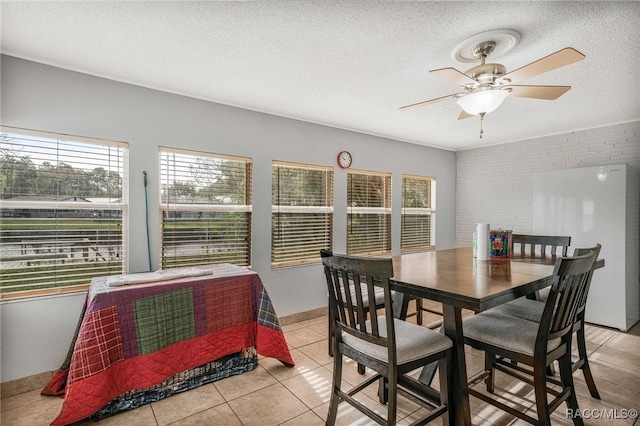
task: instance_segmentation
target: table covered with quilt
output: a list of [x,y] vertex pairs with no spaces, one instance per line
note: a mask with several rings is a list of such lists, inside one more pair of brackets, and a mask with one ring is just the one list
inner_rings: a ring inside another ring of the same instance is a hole
[[64,395],[63,407],[52,425],[68,424],[90,417],[98,418],[155,401],[167,396],[222,378],[254,369],[257,364],[257,354],[276,358],[289,368],[294,365],[274,309],[258,273],[229,263],[136,274],[95,278],[91,283],[76,332],[65,362],[42,392],[47,395]]

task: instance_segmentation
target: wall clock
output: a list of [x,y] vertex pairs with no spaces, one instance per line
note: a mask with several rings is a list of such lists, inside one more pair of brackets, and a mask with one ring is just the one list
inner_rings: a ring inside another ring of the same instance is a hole
[[348,168],[351,166],[352,162],[352,158],[351,154],[347,151],[342,151],[338,154],[337,158],[337,162],[340,167],[344,169]]

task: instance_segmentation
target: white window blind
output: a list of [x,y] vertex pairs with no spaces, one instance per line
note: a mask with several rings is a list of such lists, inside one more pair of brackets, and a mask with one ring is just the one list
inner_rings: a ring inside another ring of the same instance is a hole
[[333,169],[328,167],[299,164],[273,161],[272,168],[272,268],[319,262],[321,249],[332,249],[333,198]]
[[348,209],[347,226],[347,254],[370,255],[391,253],[391,175],[387,173],[381,173],[365,171],[349,170],[348,175],[347,200]]
[[435,178],[417,176],[403,175],[402,188],[402,213],[401,236],[401,252],[432,250],[435,249],[435,191],[436,183]]
[[251,217],[252,205],[251,190],[252,160],[248,158],[160,147],[161,193],[161,264],[163,269],[215,263],[230,263],[242,266],[250,266],[251,252]]
[[127,273],[128,179],[128,145],[124,143],[2,127],[0,135],[0,300],[85,290],[93,277]]

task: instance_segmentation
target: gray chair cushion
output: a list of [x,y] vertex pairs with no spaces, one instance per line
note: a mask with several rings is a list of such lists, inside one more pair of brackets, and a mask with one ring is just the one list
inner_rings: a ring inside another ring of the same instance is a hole
[[[398,365],[445,350],[453,346],[449,338],[430,329],[411,323],[394,318],[394,322],[396,337],[396,351]],[[365,341],[347,333],[343,333],[343,341],[350,346],[359,351],[384,362],[388,362],[388,354],[386,346],[381,346]],[[377,317],[378,325],[381,336],[386,337],[386,320],[384,314]],[[366,324],[367,330],[371,331],[371,321],[367,319]]]
[[522,297],[488,310],[487,312],[496,312],[524,319],[529,321],[538,322],[540,321],[545,307],[545,303],[535,300],[533,300]]
[[[536,338],[538,331],[539,324],[531,321],[497,312],[486,311],[468,318],[463,321],[463,331],[465,336],[498,347],[528,355],[533,356]],[[548,342],[547,350],[550,351],[556,348],[560,345],[561,339],[557,338]]]

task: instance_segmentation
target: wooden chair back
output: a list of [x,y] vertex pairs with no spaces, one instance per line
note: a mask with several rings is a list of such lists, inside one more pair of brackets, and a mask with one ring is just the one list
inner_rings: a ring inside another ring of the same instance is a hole
[[[342,332],[348,333],[362,340],[390,348],[395,348],[395,335],[391,294],[389,286],[389,280],[393,275],[393,267],[391,258],[364,258],[323,253],[321,257],[324,268],[328,288],[330,316],[334,322],[334,342],[342,341],[340,337]],[[375,299],[375,287],[383,287],[385,303],[386,330],[381,332],[377,319],[376,305],[364,302]],[[389,363],[396,362],[395,350],[389,350]],[[366,318],[371,318],[370,327],[366,326]]]
[[536,342],[536,356],[546,356],[548,341],[559,338],[563,339],[565,343],[570,344],[574,323],[596,258],[596,253],[590,250],[589,253],[581,256],[559,258],[555,263],[553,283],[543,313]]
[[[596,264],[595,260],[592,267],[592,268],[588,275],[585,287],[578,308],[577,314],[579,315],[584,312],[586,305],[588,297],[589,290]],[[588,248],[576,248],[574,251],[573,256],[581,256],[587,254],[591,251],[595,252],[597,261],[601,249],[601,245],[597,244],[596,246]]]
[[[513,248],[513,253],[522,257],[530,257],[534,258],[538,257],[545,258],[547,257],[547,248],[549,248],[549,254],[552,256],[560,255],[561,256],[567,256],[568,248],[571,242],[571,236],[550,236],[538,235],[512,234]],[[516,244],[519,244],[519,250],[516,249]],[[558,248],[562,249],[558,254]]]

